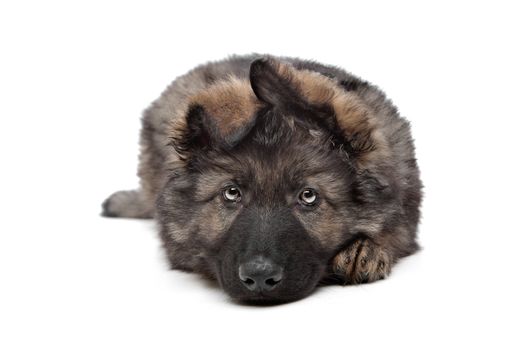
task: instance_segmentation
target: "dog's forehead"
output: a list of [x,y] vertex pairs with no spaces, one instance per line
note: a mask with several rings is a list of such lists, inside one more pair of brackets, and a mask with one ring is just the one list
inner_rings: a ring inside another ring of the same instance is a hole
[[301,186],[310,183],[331,183],[336,184],[340,182],[342,177],[342,161],[337,155],[335,150],[327,149],[326,145],[320,145],[313,142],[309,143],[303,139],[299,139],[295,142],[290,139],[286,147],[270,147],[253,144],[249,147],[243,147],[237,152],[233,152],[224,156],[222,165],[215,170],[215,177],[223,181],[229,177],[244,184],[261,188],[275,188]]

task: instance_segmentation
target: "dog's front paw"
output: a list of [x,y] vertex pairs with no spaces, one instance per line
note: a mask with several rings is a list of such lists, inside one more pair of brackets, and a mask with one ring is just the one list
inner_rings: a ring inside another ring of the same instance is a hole
[[333,259],[332,266],[332,272],[340,278],[344,284],[356,284],[373,282],[387,277],[390,272],[393,261],[392,257],[386,250],[369,239],[362,238],[357,240],[351,245],[343,250]]

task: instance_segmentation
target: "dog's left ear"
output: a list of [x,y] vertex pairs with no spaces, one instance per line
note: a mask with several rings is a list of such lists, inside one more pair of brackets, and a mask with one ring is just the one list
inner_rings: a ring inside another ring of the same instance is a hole
[[253,91],[259,100],[272,106],[279,107],[285,107],[294,104],[301,104],[302,98],[294,85],[292,68],[285,64],[279,62],[273,58],[265,57],[253,61],[250,67],[249,75],[251,87]]
[[304,118],[307,118],[331,132],[335,135],[339,135],[343,145],[348,154],[362,164],[368,163],[384,150],[385,139],[378,127],[374,113],[364,101],[357,94],[345,92],[336,81],[321,74],[307,70],[298,70],[285,62],[281,62],[271,57],[265,57],[255,60],[250,67],[250,85],[258,100],[286,111],[292,111]]

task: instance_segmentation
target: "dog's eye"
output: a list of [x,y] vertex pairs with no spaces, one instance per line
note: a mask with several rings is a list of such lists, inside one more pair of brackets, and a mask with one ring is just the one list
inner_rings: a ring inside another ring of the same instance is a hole
[[299,196],[299,201],[300,199],[301,204],[310,206],[316,204],[318,197],[316,192],[312,189],[304,189]]
[[234,186],[229,186],[223,190],[223,196],[226,201],[233,202],[237,202],[240,200],[241,196],[240,189]]

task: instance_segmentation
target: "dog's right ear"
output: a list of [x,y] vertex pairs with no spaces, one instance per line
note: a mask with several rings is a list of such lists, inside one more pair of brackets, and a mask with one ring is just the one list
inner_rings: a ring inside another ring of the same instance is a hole
[[[246,116],[239,117],[236,121],[228,112],[223,117],[222,113],[225,112],[225,108],[221,108],[215,109],[209,105],[207,107],[199,104],[191,104],[186,115],[186,122],[180,131],[178,137],[173,138],[172,144],[180,155],[185,154],[206,151],[210,149],[231,149],[251,130],[255,123],[256,118],[256,114],[248,109]],[[212,109],[216,114],[211,114],[207,109]],[[226,111],[231,111],[231,109],[226,109]]]
[[209,148],[211,145],[213,136],[210,131],[214,129],[207,126],[214,122],[207,114],[204,108],[199,105],[194,105],[189,108],[186,118],[187,126],[185,137],[185,145],[188,149],[203,148]]
[[190,154],[194,153],[195,151],[209,149],[212,144],[212,136],[209,131],[205,126],[209,119],[203,107],[198,105],[194,105],[189,108],[184,121],[186,122],[181,121],[174,129],[174,133],[171,139],[170,145],[174,148],[180,158],[184,160],[188,159]]

